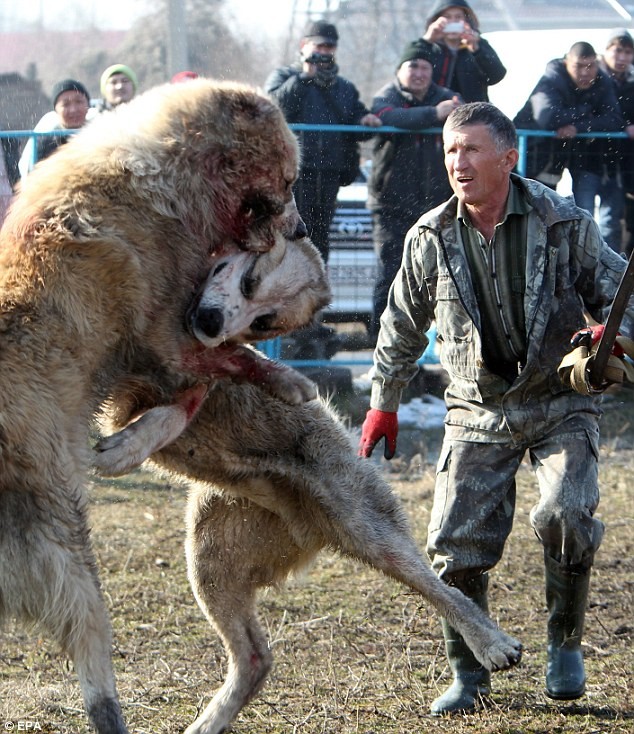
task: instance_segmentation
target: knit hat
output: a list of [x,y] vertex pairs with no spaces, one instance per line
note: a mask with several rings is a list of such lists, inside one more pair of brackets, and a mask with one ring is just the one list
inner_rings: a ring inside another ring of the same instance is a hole
[[182,71],[175,74],[171,79],[171,83],[173,84],[186,82],[195,79],[197,79],[199,75],[195,72],[191,71]]
[[77,91],[84,95],[90,104],[90,97],[89,93],[84,85],[77,81],[72,79],[66,79],[56,83],[53,87],[52,92],[53,108],[54,108],[60,95],[67,91]]
[[608,35],[608,41],[606,45],[606,49],[618,42],[621,45],[630,48],[634,48],[634,39],[630,33],[626,28],[615,28],[610,31]]
[[100,89],[102,96],[105,96],[105,89],[108,79],[115,74],[124,74],[132,83],[135,93],[136,93],[138,86],[138,81],[135,73],[129,66],[122,64],[115,64],[110,66],[102,73],[100,81]]
[[317,44],[323,43],[337,46],[339,37],[335,25],[331,24],[324,20],[318,20],[316,21],[309,21],[304,31],[302,38],[309,39]]
[[433,65],[437,50],[437,47],[433,44],[423,39],[417,39],[407,45],[403,51],[397,66],[397,69],[406,62],[416,59],[424,59]]
[[426,28],[441,16],[444,12],[450,8],[459,8],[463,10],[467,21],[473,30],[479,30],[479,22],[475,13],[469,4],[464,0],[438,0],[432,7],[426,21]]

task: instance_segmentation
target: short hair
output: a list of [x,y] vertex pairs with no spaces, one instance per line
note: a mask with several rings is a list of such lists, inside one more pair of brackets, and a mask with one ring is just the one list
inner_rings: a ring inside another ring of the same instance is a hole
[[444,125],[444,129],[459,129],[471,125],[485,125],[488,129],[496,147],[500,151],[518,147],[518,138],[515,126],[511,120],[496,106],[487,102],[474,102],[462,105],[454,109],[447,118]]
[[593,46],[587,42],[581,41],[573,44],[568,52],[567,56],[574,58],[587,58],[596,57],[596,52]]

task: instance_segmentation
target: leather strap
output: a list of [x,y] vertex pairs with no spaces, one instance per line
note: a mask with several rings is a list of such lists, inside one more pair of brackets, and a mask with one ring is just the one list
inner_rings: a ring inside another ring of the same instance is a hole
[[591,395],[602,393],[610,384],[620,384],[625,380],[634,383],[634,365],[623,358],[611,354],[612,347],[616,342],[630,359],[634,359],[634,340],[618,335],[610,346],[610,352],[602,374],[601,382],[598,387],[590,378],[590,372],[602,340],[589,349],[585,346],[578,347],[564,357],[558,368],[558,374],[563,383],[571,387],[580,394]]

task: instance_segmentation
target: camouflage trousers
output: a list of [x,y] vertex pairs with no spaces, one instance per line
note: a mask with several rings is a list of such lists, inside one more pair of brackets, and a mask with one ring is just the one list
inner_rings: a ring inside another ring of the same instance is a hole
[[465,441],[445,437],[437,469],[435,492],[428,533],[427,550],[436,573],[448,583],[455,583],[493,568],[500,559],[512,526],[516,500],[516,474],[527,452],[539,486],[539,497],[530,514],[531,524],[547,555],[559,564],[591,567],[594,554],[601,542],[604,526],[594,515],[599,501],[598,476],[598,432],[588,428],[569,430],[563,428],[527,445]]

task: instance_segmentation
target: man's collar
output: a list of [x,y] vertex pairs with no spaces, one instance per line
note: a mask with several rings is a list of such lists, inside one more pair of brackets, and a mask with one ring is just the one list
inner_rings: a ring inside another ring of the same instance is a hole
[[[507,197],[504,215],[501,221],[505,222],[509,215],[514,214],[523,215],[528,213],[532,207],[518,186],[515,185],[511,179],[509,187],[509,192]],[[473,227],[466,206],[458,199],[457,212],[457,218],[467,226]]]

